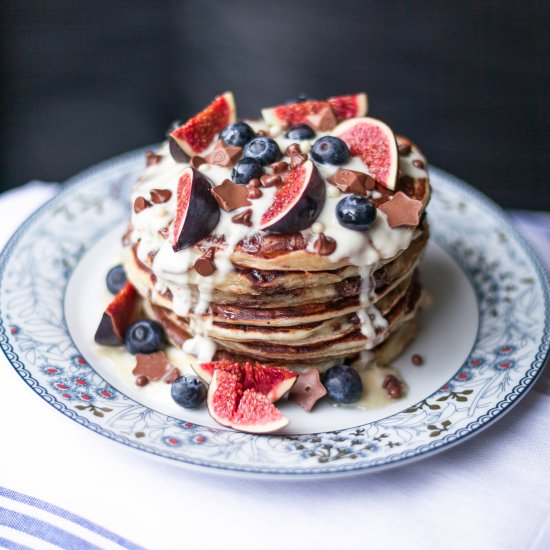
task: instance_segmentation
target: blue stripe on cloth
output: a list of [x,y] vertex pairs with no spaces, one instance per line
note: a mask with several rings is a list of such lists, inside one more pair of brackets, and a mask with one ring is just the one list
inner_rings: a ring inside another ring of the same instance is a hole
[[8,539],[1,537],[0,538],[0,548],[4,548],[10,550],[31,550],[33,549],[29,547]]
[[83,517],[40,499],[11,490],[0,486],[0,496],[2,496],[21,503],[32,506],[70,521],[95,533],[129,550],[143,550],[143,547],[135,544],[121,536],[114,533],[101,526],[90,521]]
[[25,533],[37,538],[66,549],[93,550],[102,550],[97,546],[92,544],[77,536],[54,525],[28,515],[1,507],[0,508],[0,524]]

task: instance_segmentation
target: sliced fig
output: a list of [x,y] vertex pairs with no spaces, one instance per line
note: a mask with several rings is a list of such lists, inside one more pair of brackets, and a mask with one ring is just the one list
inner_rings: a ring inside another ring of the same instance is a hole
[[326,188],[325,183],[312,161],[308,160],[286,174],[283,184],[278,190],[271,205],[263,215],[260,221],[260,229],[277,234],[288,234],[303,230],[311,226],[319,215],[324,205],[326,194]]
[[262,365],[258,363],[254,364],[249,363],[245,363],[243,367],[244,369],[244,378],[243,387],[245,390],[250,388],[266,396],[270,402],[274,402],[278,400],[292,388],[296,381],[298,376],[297,374],[283,367],[271,366]]
[[236,109],[232,92],[227,92],[215,98],[211,104],[180,127],[171,132],[170,137],[174,140],[184,153],[190,157],[194,155],[199,155],[211,146],[223,128],[236,120]]
[[347,145],[352,156],[358,156],[368,168],[371,175],[377,182],[388,189],[395,190],[398,170],[398,150],[395,136],[392,130],[382,121],[368,117],[363,117],[342,122],[334,129],[333,134],[343,140]]
[[119,291],[113,300],[108,306],[103,314],[95,335],[95,342],[101,345],[108,346],[120,346],[124,341],[124,336],[127,329],[136,319],[137,309],[137,293],[131,283],[126,283],[124,287]]
[[243,390],[243,386],[238,376],[230,372],[215,368],[212,380],[208,390],[207,401],[208,410],[214,420],[224,426],[228,426],[240,431],[255,433],[267,433],[275,431],[287,425],[288,421],[265,395],[252,389]]
[[292,388],[298,376],[297,374],[283,367],[264,365],[257,363],[252,364],[247,362],[243,364],[229,361],[217,361],[219,362],[202,363],[192,366],[195,371],[206,383],[210,384],[215,370],[221,370],[236,375],[242,383],[244,390],[248,389],[252,389],[265,395],[269,401],[274,402],[279,399]]
[[359,117],[363,117],[366,115],[368,108],[368,99],[366,93],[358,93],[360,94],[332,97],[327,100],[334,114],[338,120],[344,120]]
[[216,226],[220,218],[220,212],[218,204],[211,193],[212,185],[205,175],[192,167],[188,167],[184,171],[179,181],[177,191],[177,209],[174,224],[172,246],[174,251],[188,248],[208,235]]
[[269,108],[262,109],[262,115],[265,121],[269,124],[279,124],[285,127],[307,122],[307,118],[311,115],[316,115],[330,105],[325,101],[310,100],[291,104],[285,104]]

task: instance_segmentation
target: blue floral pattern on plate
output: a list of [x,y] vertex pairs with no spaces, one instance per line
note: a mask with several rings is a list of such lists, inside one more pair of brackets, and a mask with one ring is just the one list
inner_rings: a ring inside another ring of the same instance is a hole
[[437,169],[432,168],[433,195],[429,210],[433,239],[455,258],[473,285],[478,300],[479,328],[474,346],[452,378],[421,401],[400,412],[377,421],[336,431],[287,436],[259,436],[211,428],[173,418],[140,405],[107,383],[80,354],[70,336],[64,317],[64,297],[68,281],[80,258],[99,237],[128,216],[127,192],[143,166],[143,150],[105,162],[71,179],[65,190],[32,215],[10,240],[0,257],[0,344],[9,362],[22,378],[41,397],[65,415],[89,429],[135,449],[180,463],[240,473],[304,477],[370,471],[427,455],[471,436],[500,416],[532,386],[543,367],[549,351],[550,313],[548,282],[540,264],[521,237],[511,227],[505,215],[486,198],[462,182]]

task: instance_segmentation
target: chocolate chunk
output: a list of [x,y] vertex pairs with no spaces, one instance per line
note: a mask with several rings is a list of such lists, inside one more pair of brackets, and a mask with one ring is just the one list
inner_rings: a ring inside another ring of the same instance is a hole
[[152,206],[150,202],[145,199],[145,198],[140,196],[135,199],[133,207],[135,213],[137,214],[141,212],[145,209]]
[[165,383],[170,384],[174,382],[175,380],[181,376],[181,374],[178,368],[177,367],[173,367],[169,372],[165,379],[164,380]]
[[146,154],[146,166],[148,167],[155,164],[158,164],[163,158],[162,156],[157,154],[152,151],[147,151]]
[[321,384],[319,373],[317,369],[312,369],[309,371],[299,375],[294,385],[289,393],[289,400],[301,406],[305,411],[310,412],[317,401],[327,394],[325,387]]
[[148,384],[149,382],[149,378],[148,380],[147,376],[141,375],[136,378],[135,383],[137,386],[142,387]]
[[194,264],[194,268],[199,275],[206,277],[212,275],[216,269],[214,261],[215,249],[213,248],[209,248],[196,260]]
[[202,157],[198,155],[196,155],[192,157],[191,156],[190,165],[192,168],[197,169],[207,161]]
[[398,145],[398,150],[400,155],[403,156],[408,156],[411,152],[411,146],[410,142],[403,142]]
[[161,351],[150,354],[136,354],[136,366],[133,370],[132,373],[137,376],[145,376],[151,381],[159,381],[168,371],[169,363],[165,352]]
[[320,111],[316,114],[312,114],[306,117],[306,120],[310,126],[314,129],[318,131],[323,131],[323,132],[332,130],[336,126],[337,122],[336,118],[331,108],[327,106]]
[[326,256],[332,254],[335,250],[337,246],[336,242],[333,238],[324,236],[324,233],[319,233],[318,237],[313,246],[316,253],[322,256]]
[[387,392],[389,397],[395,399],[401,397],[402,393],[402,383],[393,375],[390,374],[385,376],[382,386]]
[[249,199],[257,199],[263,196],[263,195],[262,191],[258,188],[253,186],[247,186],[248,191],[248,195],[247,195]]
[[252,225],[251,219],[252,211],[251,209],[248,209],[243,212],[239,214],[232,217],[232,222],[242,224],[251,227]]
[[423,365],[424,361],[422,356],[418,354],[413,354],[411,357],[411,361],[415,366],[419,366]]
[[280,175],[274,175],[265,174],[260,177],[261,186],[266,187],[270,187],[274,186],[279,185],[282,183],[282,179]]
[[242,151],[241,147],[228,146],[221,140],[219,139],[212,152],[207,155],[206,160],[209,164],[214,164],[226,167],[234,164],[241,155]]
[[375,180],[370,176],[362,172],[346,169],[339,169],[334,175],[328,178],[328,181],[333,184],[344,193],[351,193],[355,194],[366,195],[366,191],[369,190],[374,189],[375,185]]
[[229,212],[233,211],[241,207],[248,206],[251,204],[248,199],[248,190],[246,186],[237,184],[226,178],[222,183],[211,190],[212,194],[222,209]]
[[421,211],[423,206],[421,201],[409,198],[405,193],[399,191],[389,200],[378,207],[387,217],[389,226],[392,228],[403,226],[413,227],[418,225]]
[[167,189],[151,189],[150,193],[152,201],[156,204],[160,204],[165,203],[169,201],[172,195],[171,191]]
[[290,167],[291,169],[295,169],[302,164],[307,161],[308,155],[301,152],[300,147],[298,143],[293,143],[286,148],[285,154],[291,158]]
[[425,168],[425,162],[420,159],[414,159],[412,163],[416,168],[423,169]]
[[283,173],[288,170],[289,166],[287,162],[283,161],[279,161],[270,165],[271,170],[272,168],[273,174],[279,174]]

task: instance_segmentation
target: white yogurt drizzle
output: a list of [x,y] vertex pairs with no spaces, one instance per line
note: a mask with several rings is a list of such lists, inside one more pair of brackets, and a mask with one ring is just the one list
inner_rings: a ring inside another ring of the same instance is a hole
[[[148,199],[151,189],[169,189],[173,194],[166,203],[153,205],[137,214],[132,212],[132,226],[131,243],[137,243],[137,258],[151,268],[156,277],[153,292],[161,294],[170,291],[173,298],[173,310],[178,316],[187,317],[192,312],[189,329],[193,337],[183,343],[183,350],[203,361],[211,361],[217,347],[208,335],[213,320],[208,311],[216,284],[222,283],[234,267],[230,259],[237,244],[243,239],[259,232],[259,223],[262,215],[272,203],[277,188],[262,188],[263,197],[250,201],[252,205],[229,212],[221,211],[220,220],[212,233],[214,237],[223,237],[225,241],[223,248],[217,250],[215,256],[216,271],[209,277],[199,276],[198,293],[194,298],[189,281],[189,273],[200,253],[192,248],[174,252],[170,242],[160,235],[159,230],[169,227],[175,216],[178,182],[188,163],[176,163],[170,155],[167,142],[157,152],[163,160],[147,167],[134,186],[131,199],[133,203],[139,195]],[[361,278],[360,307],[356,313],[361,325],[361,331],[367,339],[366,349],[370,349],[383,339],[389,324],[372,302],[375,298],[372,274],[378,267],[409,246],[414,234],[414,229],[405,227],[390,229],[385,214],[378,210],[375,224],[365,232],[349,230],[340,225],[336,216],[336,205],[344,196],[339,190],[327,182],[327,194],[325,204],[314,226],[302,232],[308,244],[306,249],[314,254],[313,246],[319,231],[336,240],[337,248],[328,258],[335,262],[348,258],[351,263],[358,266]],[[409,155],[399,159],[399,176],[408,175],[414,178],[428,177],[425,168],[414,167],[413,161],[420,160],[425,163],[425,159],[414,149]],[[216,186],[231,178],[231,169],[215,165],[203,164],[198,169]],[[326,180],[341,167],[369,173],[368,167],[357,157],[353,157],[344,166],[316,165],[320,173]],[[252,210],[251,219],[252,227],[233,223],[231,218],[248,208]],[[274,136],[282,152],[294,141],[285,138],[283,133]],[[329,133],[318,133],[313,140],[300,142],[302,151],[308,152],[316,139]],[[262,121],[248,121],[255,131],[269,129]],[[370,191],[371,198],[380,198],[378,191]]]

